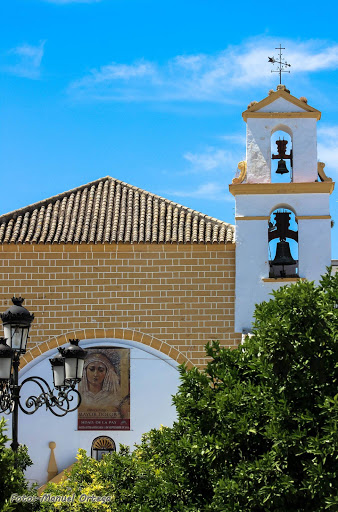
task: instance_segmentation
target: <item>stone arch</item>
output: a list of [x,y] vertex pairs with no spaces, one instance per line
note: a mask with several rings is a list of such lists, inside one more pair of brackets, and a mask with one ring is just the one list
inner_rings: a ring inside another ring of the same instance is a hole
[[272,129],[270,133],[270,137],[271,136],[277,131],[283,131],[289,134],[292,140],[293,138],[293,132],[291,128],[287,125],[282,123],[278,123],[277,119],[275,125]]
[[78,339],[82,340],[91,339],[116,339],[139,342],[161,352],[180,364],[185,363],[189,369],[195,365],[180,351],[172,347],[167,343],[152,336],[141,332],[129,329],[114,328],[112,329],[85,329],[78,331],[71,331],[66,334],[60,335],[40,344],[36,347],[27,351],[21,359],[20,369],[24,368],[32,360],[48,351],[68,343],[69,339]]
[[286,203],[278,203],[270,209],[269,216],[276,210],[279,209],[285,209],[289,210],[294,213],[295,217],[297,217],[297,213],[294,207],[290,206],[290,204]]

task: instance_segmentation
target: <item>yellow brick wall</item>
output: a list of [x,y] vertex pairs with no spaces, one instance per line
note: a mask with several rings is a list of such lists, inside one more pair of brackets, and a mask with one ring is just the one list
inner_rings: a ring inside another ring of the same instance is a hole
[[154,245],[150,244],[78,245],[23,245],[5,244],[0,247],[1,260],[0,273],[0,312],[6,310],[11,304],[10,297],[20,295],[26,299],[24,305],[36,316],[30,333],[29,349],[52,339],[76,331],[95,329],[126,329],[151,336],[169,345],[183,354],[196,365],[204,365],[204,346],[207,341],[218,339],[224,346],[237,346],[242,336],[234,333],[235,246],[213,245]]

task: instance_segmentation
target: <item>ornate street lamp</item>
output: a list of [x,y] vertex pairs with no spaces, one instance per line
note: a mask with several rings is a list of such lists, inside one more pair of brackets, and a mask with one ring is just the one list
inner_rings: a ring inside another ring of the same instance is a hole
[[27,309],[22,306],[24,299],[20,297],[18,298],[13,297],[12,299],[13,305],[2,314],[1,317],[3,324],[5,337],[8,341],[9,346],[20,354],[24,354],[26,351],[26,347],[30,326],[34,319],[34,315],[29,313]]
[[6,343],[7,339],[2,337],[0,339],[0,383],[6,383],[10,378],[11,374],[11,370],[14,352]]
[[[0,314],[4,327],[5,337],[0,339],[0,411],[12,415],[12,440],[11,447],[16,453],[18,449],[18,414],[19,408],[26,414],[33,414],[43,405],[56,416],[60,417],[76,410],[81,405],[81,395],[75,388],[76,384],[81,381],[86,352],[78,346],[79,340],[71,340],[68,347],[59,348],[59,355],[54,358],[50,359],[53,373],[53,379],[55,390],[51,389],[49,385],[42,377],[34,376],[27,378],[19,385],[18,380],[18,371],[20,363],[20,355],[25,353],[29,330],[34,317],[22,304],[24,299],[20,298],[12,298],[13,305],[5,313]],[[29,382],[34,382],[40,390],[40,394],[36,396],[30,395],[24,403],[20,402],[21,391],[24,385]],[[72,404],[74,398],[78,399]]]
[[50,362],[52,367],[54,388],[58,389],[62,389],[61,388],[66,385],[65,382],[65,370],[64,359],[61,355],[60,352],[56,357],[49,359]]
[[78,346],[79,340],[77,339],[71,339],[69,347],[59,349],[61,354],[64,358],[65,376],[65,382],[79,382],[82,378],[83,369],[84,365],[84,361],[86,353],[82,348]]

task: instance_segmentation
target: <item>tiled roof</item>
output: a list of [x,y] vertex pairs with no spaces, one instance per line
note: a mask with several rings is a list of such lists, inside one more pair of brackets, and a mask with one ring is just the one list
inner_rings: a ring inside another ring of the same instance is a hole
[[234,226],[185,207],[166,199],[135,187],[108,176],[74,189],[7,214],[0,216],[0,243],[138,243],[142,242],[159,243],[234,243]]

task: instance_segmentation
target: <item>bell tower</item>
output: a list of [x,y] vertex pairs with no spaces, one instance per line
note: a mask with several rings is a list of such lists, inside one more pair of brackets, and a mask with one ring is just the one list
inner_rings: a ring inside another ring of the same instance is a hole
[[335,184],[324,173],[325,164],[317,161],[317,125],[322,113],[308,105],[305,97],[295,98],[284,85],[278,85],[276,91],[271,90],[266,98],[259,102],[251,102],[242,116],[247,125],[246,142],[246,161],[238,164],[240,173],[228,188],[235,197],[236,205],[236,284],[235,332],[250,332],[255,304],[269,299],[269,295],[273,290],[301,279],[318,281],[331,263],[331,219],[329,207],[329,198]]

